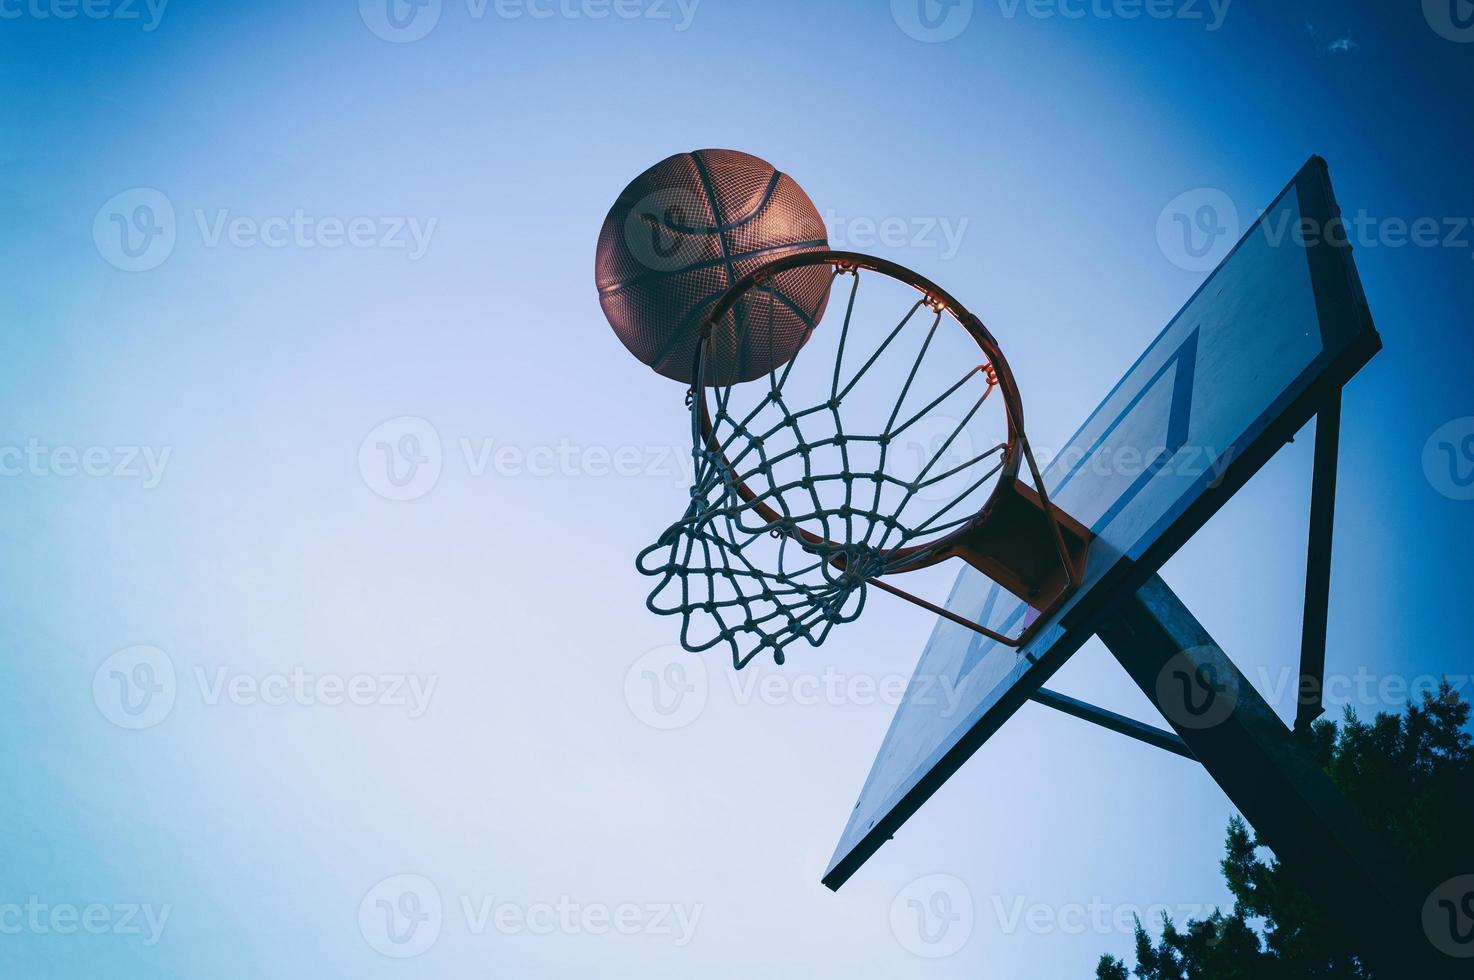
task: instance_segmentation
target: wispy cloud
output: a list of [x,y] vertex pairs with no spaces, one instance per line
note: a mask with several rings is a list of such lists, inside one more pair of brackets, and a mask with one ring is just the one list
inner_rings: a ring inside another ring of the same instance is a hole
[[[1317,53],[1343,54],[1348,55],[1360,50],[1360,44],[1352,39],[1348,33],[1343,33],[1342,35],[1327,43],[1317,45]],[[1314,23],[1307,19],[1304,23],[1304,27],[1308,35],[1315,40],[1321,36],[1321,31]]]

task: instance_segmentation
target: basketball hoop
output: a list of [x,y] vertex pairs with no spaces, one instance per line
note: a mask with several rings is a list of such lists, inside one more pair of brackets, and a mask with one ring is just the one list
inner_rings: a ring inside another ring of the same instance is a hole
[[[1078,586],[1092,533],[1051,504],[1024,429],[1021,397],[1001,348],[980,320],[932,282],[894,263],[856,253],[826,250],[786,255],[759,267],[733,285],[705,318],[688,396],[695,472],[688,512],[636,560],[641,573],[660,579],[646,604],[656,613],[682,616],[681,644],[695,653],[726,643],[739,670],[765,649],[781,665],[785,647],[800,638],[817,647],[835,625],[857,619],[872,584],[1008,646],[1019,647]],[[749,363],[772,365],[766,376],[743,384],[707,384],[712,328],[731,315],[744,336],[772,337],[763,324],[789,312],[783,292],[769,287],[777,276],[826,267],[834,290],[850,278],[834,359],[809,367],[813,328],[797,354],[746,350]],[[886,579],[955,558],[973,565],[1035,610],[1020,633],[1009,636],[905,592]],[[938,406],[960,405],[912,471],[899,472],[896,445]],[[859,324],[874,319],[856,312],[863,278],[871,291],[903,303],[898,320],[869,344]],[[958,327],[971,338],[969,362],[945,364],[942,382],[923,372],[927,360]],[[983,413],[1001,407],[1002,432],[995,442],[954,462],[969,426]],[[904,357],[914,349],[908,369],[880,367],[884,358]],[[697,635],[701,622],[710,623],[710,636]]]

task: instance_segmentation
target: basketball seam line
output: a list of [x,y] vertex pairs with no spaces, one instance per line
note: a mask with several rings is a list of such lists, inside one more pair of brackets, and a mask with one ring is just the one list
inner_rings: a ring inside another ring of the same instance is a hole
[[[798,306],[792,298],[777,289],[765,287],[758,290],[776,298],[807,328],[804,330],[805,342],[816,327],[811,315]],[[703,298],[692,308],[693,315],[704,306],[725,294],[726,290],[720,290]],[[673,335],[677,338],[692,327],[693,323],[688,318]],[[669,353],[669,342],[658,352],[662,357]]]
[[772,201],[778,186],[784,176],[781,172],[775,171],[761,199],[748,215],[730,222],[720,222],[717,231],[722,232],[732,231],[756,220]]
[[[760,200],[748,214],[730,223],[726,222],[718,206],[716,196],[698,151],[687,153],[695,165],[710,207],[714,221],[712,228],[676,226],[672,229],[687,234],[716,235],[723,251],[723,257],[669,272],[655,273],[651,275],[663,275],[696,270],[723,263],[728,265],[729,286],[736,278],[733,262],[767,250],[757,250],[735,256],[730,256],[725,237],[726,232],[737,229],[757,219],[771,202],[784,174],[775,169]],[[611,295],[647,277],[640,277],[619,283],[598,287],[599,296]],[[822,244],[828,246],[827,235]]]
[[761,199],[747,215],[729,222],[717,217],[715,207],[712,212],[717,222],[709,226],[690,226],[667,223],[668,228],[685,234],[700,235],[715,235],[737,229],[756,220],[771,202],[782,179],[785,174],[775,171],[764,191]]
[[735,271],[724,229],[725,217],[710,180],[709,175],[698,151],[690,154],[695,166],[716,225],[718,242],[722,252],[722,259],[727,268],[727,283],[729,287],[735,280]]
[[[724,295],[736,283],[730,283],[718,291],[703,298],[693,306],[687,320],[679,325],[656,352],[654,366],[662,365],[674,346],[695,325],[690,317],[699,314],[709,302]],[[805,338],[817,327],[812,317],[794,305],[789,297],[780,292],[773,290],[806,327]],[[738,260],[754,255],[761,254],[765,251],[805,247],[808,243],[796,243],[792,245],[775,246],[770,249],[759,250],[734,257]]]
[[[649,272],[640,276],[604,286],[598,287],[598,296],[605,297],[616,295],[625,290],[645,283],[649,281],[662,279],[668,276],[699,271],[720,266],[725,260],[721,258],[715,258],[700,261],[674,270]],[[828,246],[827,238],[769,246],[731,256],[734,263],[769,253],[774,253],[789,249],[823,248]]]
[[[726,214],[719,208],[717,198],[704,163],[700,156],[700,150],[692,153],[705,189],[711,202],[712,212],[718,228],[718,237],[726,262],[727,288],[731,288],[738,279],[735,263],[727,237],[729,232],[757,219],[770,203],[783,176],[775,167],[763,196],[748,216],[729,223]],[[751,351],[743,341],[745,314],[745,303],[739,302],[733,311],[735,321],[737,348],[737,371],[742,375],[746,374]]]

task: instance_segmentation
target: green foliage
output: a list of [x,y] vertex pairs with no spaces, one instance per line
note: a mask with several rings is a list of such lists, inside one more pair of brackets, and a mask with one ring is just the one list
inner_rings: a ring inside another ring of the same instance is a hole
[[[1471,707],[1444,682],[1436,694],[1425,693],[1421,705],[1409,705],[1404,716],[1381,713],[1370,723],[1362,723],[1348,707],[1342,726],[1322,719],[1308,735],[1312,751],[1340,789],[1367,817],[1374,830],[1404,863],[1414,881],[1431,888],[1446,877],[1449,867],[1467,866],[1471,847],[1467,830],[1474,807],[1474,741],[1466,730]],[[1231,914],[1216,911],[1206,920],[1190,920],[1181,931],[1165,916],[1157,943],[1137,921],[1134,971],[1112,955],[1100,958],[1096,980],[1286,980],[1368,980],[1374,976],[1344,944],[1332,926],[1275,860],[1237,816],[1229,824],[1221,870],[1235,902]]]

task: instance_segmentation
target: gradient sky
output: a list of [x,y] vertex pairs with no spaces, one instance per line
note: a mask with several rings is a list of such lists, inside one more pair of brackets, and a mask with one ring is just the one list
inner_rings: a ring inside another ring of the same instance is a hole
[[[1474,246],[1474,35],[1465,1],[1158,4],[1173,17],[1119,17],[1131,4],[982,2],[928,8],[942,26],[928,34],[909,2],[433,1],[422,8],[351,2],[233,4],[0,2],[0,536],[0,639],[5,651],[0,970],[28,977],[405,977],[1090,976],[1100,952],[1129,953],[1122,914],[1167,906],[1180,920],[1226,898],[1216,866],[1230,803],[1198,767],[1029,705],[837,896],[818,882],[894,709],[885,697],[809,695],[827,681],[906,679],[930,628],[918,610],[880,601],[822,648],[734,680],[721,660],[679,662],[699,691],[663,715],[643,684],[668,666],[675,622],[649,615],[632,557],[682,511],[683,390],[631,361],[602,318],[592,284],[593,243],[606,210],[629,178],[670,153],[714,145],[749,150],[795,175],[843,243],[898,260],[941,282],[988,321],[1019,375],[1036,441],[1067,436],[1203,279],[1157,240],[1158,218],[1180,194],[1207,189],[1228,196],[1246,226],[1314,152],[1327,157],[1343,210],[1369,218],[1356,258],[1386,349],[1347,390],[1328,670],[1360,713],[1399,709],[1409,682],[1474,669],[1465,636],[1474,494],[1435,448],[1474,435],[1469,379]],[[1290,446],[1168,565],[1163,575],[1286,718],[1293,715],[1311,439]],[[892,914],[930,874],[961,882],[974,918],[944,957]],[[1095,642],[1051,686],[1151,721],[1152,709]],[[960,228],[955,249],[936,237],[867,245],[865,220]],[[378,444],[430,460],[406,485],[388,480]],[[1398,245],[1397,222],[1438,221],[1438,245]],[[381,900],[423,931],[386,930]],[[136,221],[126,251],[113,215]]]

